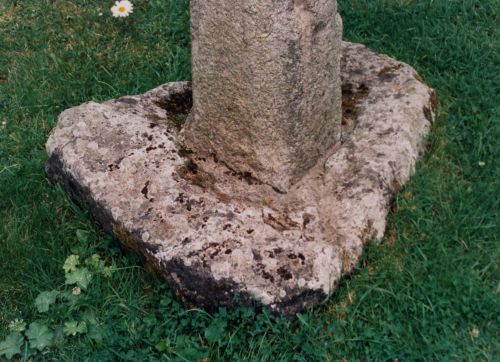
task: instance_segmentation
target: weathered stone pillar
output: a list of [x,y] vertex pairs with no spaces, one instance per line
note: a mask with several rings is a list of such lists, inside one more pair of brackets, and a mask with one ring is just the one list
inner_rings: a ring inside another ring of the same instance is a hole
[[214,155],[232,169],[252,176],[285,192],[314,165],[319,157],[340,138],[341,112],[340,62],[342,25],[335,0],[191,0],[192,44],[193,110],[183,130],[182,144],[198,154]]

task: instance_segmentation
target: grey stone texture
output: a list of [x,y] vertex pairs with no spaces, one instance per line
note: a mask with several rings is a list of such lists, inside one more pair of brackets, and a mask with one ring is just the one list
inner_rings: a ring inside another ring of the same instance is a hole
[[47,143],[49,158],[45,171],[53,181],[60,183],[73,199],[87,207],[106,230],[143,256],[145,261],[167,279],[178,297],[187,304],[214,310],[221,306],[258,305],[291,315],[309,306],[324,302],[333,291],[341,276],[351,271],[368,240],[384,236],[386,220],[394,194],[409,178],[425,146],[425,138],[434,119],[435,94],[410,66],[374,52],[360,45],[343,42],[342,77],[343,103],[343,120],[342,141],[329,148],[307,174],[284,194],[267,185],[229,169],[212,158],[187,151],[178,145],[179,130],[191,106],[191,86],[188,82],[169,83],[142,95],[126,97],[103,103],[90,102],[63,112]]
[[182,134],[184,146],[207,157],[214,155],[234,171],[252,176],[285,192],[306,173],[328,149],[340,139],[341,115],[340,66],[342,24],[335,0],[283,0],[279,1],[259,0],[238,1],[228,0],[191,0],[193,110]]

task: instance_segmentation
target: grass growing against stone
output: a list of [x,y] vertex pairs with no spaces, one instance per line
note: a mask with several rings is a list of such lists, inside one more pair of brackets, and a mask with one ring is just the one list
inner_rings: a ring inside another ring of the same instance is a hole
[[[500,13],[499,0],[341,0],[346,39],[363,43],[414,66],[439,95],[439,118],[429,139],[429,150],[409,184],[397,195],[385,240],[379,245],[370,245],[354,274],[343,280],[337,293],[323,306],[290,321],[246,309],[209,315],[201,310],[187,310],[175,301],[168,286],[149,273],[132,253],[126,253],[99,231],[86,212],[70,202],[60,190],[49,184],[42,171],[46,156],[43,145],[61,110],[91,100],[100,101],[128,94],[141,93],[167,81],[190,79],[188,0],[135,0],[135,11],[129,18],[118,20],[110,16],[111,1],[3,0],[0,4],[0,355],[6,346],[20,349],[15,358],[34,357],[39,360],[148,360],[164,358],[181,361],[208,360],[302,361],[321,360],[493,360],[499,357],[499,204],[500,30],[497,24]],[[12,326],[14,319],[24,320]]]

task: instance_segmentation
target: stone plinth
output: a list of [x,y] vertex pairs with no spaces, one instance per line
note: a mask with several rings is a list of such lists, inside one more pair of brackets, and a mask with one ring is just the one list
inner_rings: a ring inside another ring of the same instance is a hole
[[[409,179],[417,160],[424,150],[424,140],[434,118],[434,93],[410,66],[375,53],[360,45],[343,43],[342,79],[344,120],[343,142],[332,146],[307,174],[285,194],[277,192],[272,187],[229,169],[212,158],[190,153],[178,145],[179,130],[191,105],[191,86],[184,82],[167,84],[142,95],[121,98],[100,104],[91,102],[63,112],[46,145],[50,157],[45,170],[52,180],[61,184],[73,199],[89,208],[104,228],[139,253],[167,279],[178,296],[187,303],[213,310],[220,306],[232,307],[237,304],[257,304],[290,314],[314,304],[324,302],[334,289],[340,277],[351,270],[369,239],[383,236],[393,193]],[[250,90],[256,84],[246,84]]]
[[245,1],[223,0],[192,0],[191,5],[193,110],[182,133],[184,146],[205,157],[215,157],[236,172],[250,176],[284,191],[301,178],[333,144],[340,140],[341,114],[340,63],[342,27],[335,0],[301,0],[285,1],[253,0]]

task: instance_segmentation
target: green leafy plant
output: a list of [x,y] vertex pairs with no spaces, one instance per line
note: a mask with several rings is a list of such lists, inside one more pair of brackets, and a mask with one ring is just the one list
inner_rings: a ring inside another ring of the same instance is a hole
[[[33,302],[38,313],[48,316],[48,321],[33,321],[26,330],[27,323],[20,319],[15,319],[8,325],[11,332],[0,344],[0,357],[5,356],[8,360],[21,353],[26,358],[37,354],[56,344],[66,337],[76,337],[87,334],[90,339],[98,342],[102,340],[106,334],[106,328],[99,323],[95,314],[88,311],[82,311],[78,301],[83,291],[88,289],[93,278],[108,278],[113,275],[114,267],[106,264],[98,254],[94,253],[89,257],[72,254],[67,257],[62,267],[64,271],[66,288],[59,290],[44,291],[39,293]],[[57,324],[55,316],[50,314],[51,308],[55,308],[64,315],[72,315],[82,320],[78,321],[74,319],[64,321],[62,326]],[[88,233],[77,230],[77,240],[81,243],[88,243]]]
[[54,304],[56,302],[56,298],[60,295],[59,291],[54,290],[52,291],[46,291],[39,294],[38,296],[35,300],[35,305],[38,311],[38,312],[43,313],[48,312],[50,305]]
[[52,344],[54,337],[54,333],[45,325],[37,322],[33,322],[28,329],[25,334],[29,341],[30,347],[38,350],[43,351],[47,347],[48,347]]
[[6,339],[0,343],[0,356],[4,356],[9,359],[10,359],[17,354],[21,354],[21,348],[24,342],[24,339],[21,333],[15,332],[8,335]]
[[67,322],[64,324],[64,328],[63,330],[65,335],[72,336],[74,336],[88,332],[87,331],[87,326],[85,322],[69,321],[71,322]]
[[92,274],[91,271],[86,268],[77,268],[76,270],[66,273],[66,279],[65,283],[68,285],[76,285],[79,287],[86,290],[92,278]]

